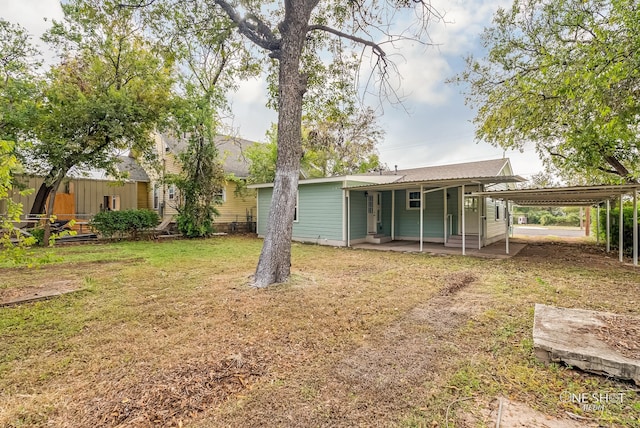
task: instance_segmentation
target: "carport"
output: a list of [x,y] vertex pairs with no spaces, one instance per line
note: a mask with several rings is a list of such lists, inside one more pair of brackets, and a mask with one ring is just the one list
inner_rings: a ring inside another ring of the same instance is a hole
[[[568,206],[597,207],[597,224],[599,237],[600,213],[600,208],[604,204],[606,208],[606,251],[610,252],[610,213],[611,201],[619,200],[621,207],[624,197],[631,197],[633,201],[633,224],[637,226],[638,218],[638,206],[637,195],[640,184],[626,184],[622,185],[611,185],[581,186],[550,188],[490,191],[476,192],[471,195],[504,200],[508,211],[510,214],[509,204],[513,203],[523,206]],[[638,227],[633,227],[633,265],[638,266]],[[619,226],[619,261],[623,262],[623,228]],[[509,228],[511,219],[506,224],[505,252],[509,254]],[[620,209],[620,225],[624,224],[624,210]]]

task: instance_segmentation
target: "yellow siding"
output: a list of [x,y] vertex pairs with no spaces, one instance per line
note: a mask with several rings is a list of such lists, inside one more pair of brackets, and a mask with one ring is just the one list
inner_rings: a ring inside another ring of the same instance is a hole
[[[159,159],[160,171],[155,171],[154,168],[145,165],[145,169],[150,179],[147,198],[149,208],[154,209],[159,212],[162,211],[164,218],[174,216],[177,212],[176,207],[177,201],[177,197],[173,200],[169,199],[168,185],[160,183],[162,176],[169,174],[179,174],[180,168],[173,152],[167,151],[164,143],[160,135],[156,133],[154,137],[156,151]],[[158,201],[157,206],[154,206],[154,188],[158,187]]]
[[247,188],[246,195],[239,197],[234,194],[236,188],[236,184],[232,182],[227,182],[225,189],[225,194],[226,198],[225,202],[217,207],[220,216],[217,217],[215,221],[217,223],[244,222],[251,221],[255,222],[256,218],[256,195],[255,190]]

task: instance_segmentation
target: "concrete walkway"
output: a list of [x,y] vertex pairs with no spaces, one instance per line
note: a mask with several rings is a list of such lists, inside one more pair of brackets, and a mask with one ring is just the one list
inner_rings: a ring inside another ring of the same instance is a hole
[[[509,254],[506,254],[505,247],[505,241],[503,240],[478,249],[466,248],[466,255],[471,256],[485,258],[504,259],[512,257],[526,247],[526,243],[509,241]],[[413,252],[420,252],[420,246],[418,241],[392,241],[387,243],[381,244],[364,243],[352,245],[353,249],[362,249],[384,251]],[[436,243],[423,243],[423,253],[449,255],[462,255],[462,248],[445,247],[443,244]]]

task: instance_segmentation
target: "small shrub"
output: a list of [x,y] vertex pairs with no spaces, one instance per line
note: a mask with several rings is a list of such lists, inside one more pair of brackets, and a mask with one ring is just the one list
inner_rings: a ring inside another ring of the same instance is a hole
[[[624,206],[623,211],[624,220],[623,229],[623,250],[627,253],[631,253],[633,248],[633,206]],[[610,210],[610,241],[613,246],[619,248],[619,208],[617,207]],[[606,238],[606,214],[600,216],[600,233],[602,238]],[[640,223],[636,224],[636,228],[640,229]]]
[[109,238],[122,238],[126,236],[132,239],[136,239],[142,234],[149,232],[159,224],[160,220],[158,214],[154,211],[146,209],[129,209],[131,210],[113,211],[104,211],[96,214],[90,222],[90,227],[104,237]]

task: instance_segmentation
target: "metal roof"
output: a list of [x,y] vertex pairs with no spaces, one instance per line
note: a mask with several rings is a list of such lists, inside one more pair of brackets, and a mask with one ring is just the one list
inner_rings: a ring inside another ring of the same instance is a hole
[[486,196],[495,199],[500,199],[512,201],[520,205],[527,206],[586,206],[595,205],[608,200],[613,200],[618,198],[622,195],[627,195],[632,194],[640,189],[640,184],[635,184],[582,186],[530,189],[508,190],[494,191],[474,192],[471,196]]

